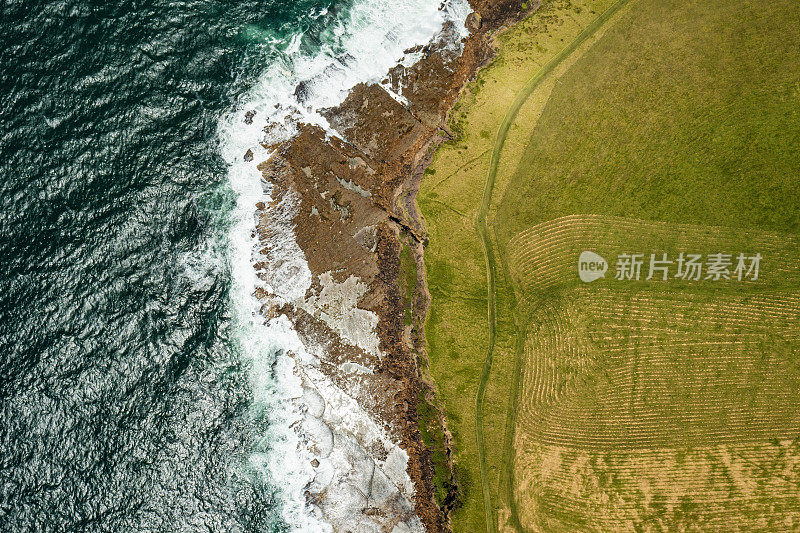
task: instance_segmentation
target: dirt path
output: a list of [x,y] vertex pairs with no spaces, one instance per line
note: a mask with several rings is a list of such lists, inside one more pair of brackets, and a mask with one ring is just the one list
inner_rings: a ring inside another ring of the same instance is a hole
[[[617,0],[590,24],[571,42],[539,70],[526,84],[511,104],[498,131],[492,153],[476,228],[483,247],[487,276],[487,298],[489,333],[487,352],[476,395],[476,435],[480,465],[482,490],[487,533],[497,532],[497,527],[488,480],[483,431],[483,404],[487,383],[490,376],[496,335],[496,262],[492,243],[488,234],[487,219],[503,147],[509,132],[521,108],[543,80],[565,59],[569,56],[615,14],[631,0]],[[507,483],[508,490],[513,490],[513,483]],[[509,502],[513,502],[513,494],[508,494]],[[511,405],[515,404],[516,398],[510,398]],[[518,352],[523,343],[517,342]],[[517,517],[512,517],[514,522],[518,523]],[[520,354],[516,352],[515,357],[519,359]],[[512,465],[503,465],[509,469]],[[508,442],[508,447],[514,443]]]

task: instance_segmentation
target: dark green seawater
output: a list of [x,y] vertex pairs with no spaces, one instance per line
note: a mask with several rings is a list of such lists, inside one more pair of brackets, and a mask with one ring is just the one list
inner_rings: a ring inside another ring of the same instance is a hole
[[234,203],[216,138],[219,119],[253,83],[280,43],[311,23],[307,16],[332,1],[152,1],[114,2],[26,0],[0,3],[0,154],[2,211],[0,218],[0,531],[279,531],[287,528],[279,519],[280,498],[276,488],[246,472],[246,452],[256,430],[247,409],[251,394],[242,360],[232,347],[229,303],[230,269],[225,260],[225,237]]

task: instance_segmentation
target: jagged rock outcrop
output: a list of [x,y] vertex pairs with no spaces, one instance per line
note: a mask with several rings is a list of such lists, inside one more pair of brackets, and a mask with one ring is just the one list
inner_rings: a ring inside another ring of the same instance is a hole
[[[481,16],[471,18],[470,34],[450,23],[428,45],[406,53],[419,56],[412,67],[399,65],[389,72],[383,84],[358,84],[341,105],[321,112],[337,135],[330,135],[317,126],[301,125],[296,136],[276,146],[272,156],[258,165],[272,202],[257,204],[257,235],[262,247],[255,269],[266,282],[277,276],[292,277],[291,265],[281,264],[280,254],[274,253],[277,217],[292,224],[296,241],[307,261],[311,278],[288,296],[277,298],[265,291],[258,292],[265,318],[289,316],[306,350],[294,355],[296,372],[303,381],[304,426],[315,477],[306,494],[337,531],[447,531],[448,517],[433,499],[433,466],[420,434],[416,405],[424,388],[416,358],[423,349],[421,331],[409,338],[404,319],[406,306],[399,287],[401,236],[422,243],[425,228],[415,208],[414,197],[433,146],[449,137],[445,122],[446,114],[464,84],[491,55],[488,33],[518,13],[518,2],[481,2],[473,6]],[[298,85],[295,96],[302,102],[306,89]]]

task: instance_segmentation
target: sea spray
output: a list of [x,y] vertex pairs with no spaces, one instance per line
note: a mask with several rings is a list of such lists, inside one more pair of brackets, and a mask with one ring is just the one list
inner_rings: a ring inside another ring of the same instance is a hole
[[[304,490],[322,476],[333,477],[332,469],[349,467],[326,462],[315,480],[309,441],[318,446],[326,437],[316,425],[323,413],[315,414],[314,390],[303,388],[302,378],[322,389],[329,384],[310,367],[304,373],[295,359],[313,361],[286,317],[267,319],[260,314],[261,303],[254,294],[269,294],[277,301],[301,305],[312,280],[305,256],[295,240],[291,222],[294,207],[291,193],[274,202],[269,188],[256,165],[270,157],[273,145],[292,137],[301,123],[315,124],[335,135],[319,111],[340,104],[353,86],[361,82],[378,82],[400,59],[408,66],[419,57],[405,57],[404,50],[428,43],[448,20],[462,31],[469,6],[465,0],[446,2],[416,0],[395,4],[370,0],[358,0],[332,14],[324,10],[311,14],[317,23],[322,19],[326,24],[270,43],[274,47],[272,59],[250,91],[241,98],[236,108],[220,119],[219,134],[222,154],[228,164],[228,180],[237,198],[230,234],[230,265],[233,278],[231,297],[239,347],[243,358],[251,364],[254,419],[266,418],[267,423],[250,456],[250,464],[267,482],[280,489],[283,502],[282,515],[285,522],[298,531],[330,531],[319,510],[307,504]],[[391,452],[386,467],[394,484],[409,498],[411,490],[403,465],[408,456],[368,419],[362,424],[372,430]],[[264,201],[268,219],[260,222],[269,234],[265,247],[256,234],[255,205]],[[351,417],[360,416],[358,406],[341,399],[336,402]],[[331,399],[338,395],[333,388],[327,395]],[[266,38],[251,30],[253,38]],[[254,263],[266,265],[256,270]]]

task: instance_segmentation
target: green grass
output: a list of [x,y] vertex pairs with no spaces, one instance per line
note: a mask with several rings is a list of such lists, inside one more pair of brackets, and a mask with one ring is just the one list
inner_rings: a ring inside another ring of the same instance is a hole
[[[800,428],[795,407],[799,344],[795,334],[798,253],[795,239],[784,235],[800,233],[800,120],[798,3],[663,2],[637,0],[569,69],[555,75],[494,218],[502,261],[520,244],[519,232],[565,215],[590,214],[710,227],[720,226],[711,237],[685,230],[657,235],[631,227],[571,234],[564,244],[563,269],[570,282],[536,287],[544,260],[562,253],[555,248],[532,254],[527,271],[510,266],[526,304],[517,309],[517,318],[530,329],[522,364],[524,375],[518,399],[515,450],[512,484],[522,526],[545,531],[740,527],[748,529],[797,527],[800,511],[792,496],[798,482],[796,436]],[[775,240],[758,239],[778,268],[760,285],[604,285],[580,286],[574,271],[578,249],[656,250],[754,247],[743,229],[764,231]],[[774,305],[788,306],[788,313],[771,322]],[[750,320],[737,322],[737,310]]]
[[[426,328],[431,367],[455,442],[455,467],[464,488],[464,506],[453,515],[454,531],[482,531],[488,521],[515,527],[512,469],[517,378],[524,370],[521,357],[533,312],[527,305],[515,315],[516,298],[508,279],[515,274],[507,265],[507,244],[516,235],[535,224],[566,215],[587,213],[678,223],[754,228],[773,233],[800,233],[800,157],[800,44],[797,30],[800,12],[797,2],[751,3],[635,0],[557,62],[524,99],[498,145],[496,181],[485,212],[487,249],[475,229],[498,130],[524,87],[608,7],[611,2],[546,2],[538,12],[499,38],[499,57],[458,102],[450,124],[457,138],[438,151],[418,197],[432,239],[426,251],[426,275],[432,295],[432,307]],[[483,402],[484,456],[481,462],[476,438],[475,401],[489,346],[486,252],[498,258],[495,280],[495,345]],[[663,527],[699,523],[697,501],[676,498],[657,492],[652,496],[652,519]],[[590,520],[580,513],[555,518],[553,524],[587,529]],[[600,479],[624,493],[632,480],[604,474]],[[792,455],[783,443],[763,452]],[[482,500],[487,489],[491,509],[485,514]]]
[[499,234],[503,242],[533,224],[567,214],[590,213],[698,224],[743,226],[793,233],[800,231],[800,159],[797,155],[800,144],[800,41],[800,8],[796,1],[754,2],[705,1],[701,2],[638,0],[623,21],[613,27],[560,79],[529,139],[521,162],[498,212]]
[[442,507],[446,504],[453,488],[452,483],[450,463],[447,456],[445,436],[440,421],[439,411],[425,399],[425,394],[421,391],[417,408],[421,434],[424,446],[431,452],[431,457],[434,469],[433,483],[434,489],[434,496],[438,505]]
[[557,54],[597,17],[597,10],[605,9],[611,1],[590,2],[550,1],[521,23],[498,37],[499,53],[492,65],[482,72],[453,109],[450,125],[456,139],[438,149],[430,169],[424,176],[418,200],[431,239],[425,251],[426,278],[432,301],[426,328],[430,369],[454,439],[454,468],[461,492],[461,507],[452,513],[454,531],[481,531],[486,529],[481,464],[485,466],[490,501],[489,518],[496,523],[505,443],[508,438],[506,420],[509,404],[509,385],[514,382],[515,327],[512,314],[514,296],[504,272],[499,272],[496,281],[496,307],[498,315],[491,373],[498,378],[487,381],[483,404],[484,462],[480,460],[476,436],[476,401],[481,373],[485,365],[488,345],[487,281],[483,246],[476,229],[494,137],[515,95],[548,60]]

